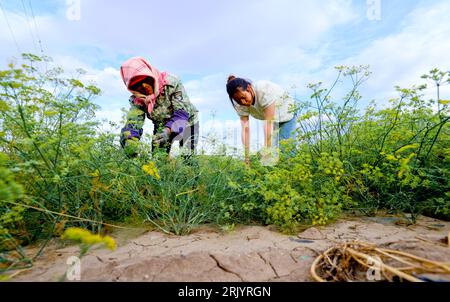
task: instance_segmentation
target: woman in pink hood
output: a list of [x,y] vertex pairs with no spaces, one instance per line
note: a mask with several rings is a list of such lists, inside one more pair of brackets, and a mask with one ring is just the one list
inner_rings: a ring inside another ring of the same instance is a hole
[[121,132],[121,144],[129,156],[137,156],[136,146],[143,133],[143,127],[146,115],[153,122],[154,126],[152,147],[152,151],[156,148],[162,148],[169,154],[172,142],[176,140],[180,140],[180,147],[186,146],[192,155],[195,151],[195,147],[198,141],[199,126],[198,121],[198,111],[190,101],[180,80],[175,76],[165,72],[160,72],[155,68],[145,59],[141,57],[132,57],[121,65],[121,75],[125,85],[132,95],[129,100],[131,108],[128,112],[126,125]]

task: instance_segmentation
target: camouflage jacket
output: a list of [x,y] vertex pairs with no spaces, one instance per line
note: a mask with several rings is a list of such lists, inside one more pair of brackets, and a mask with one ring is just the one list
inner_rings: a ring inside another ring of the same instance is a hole
[[[191,103],[181,82],[177,77],[169,74],[167,78],[168,82],[164,87],[157,98],[151,114],[148,113],[146,107],[134,102],[135,96],[132,95],[129,100],[130,108],[127,114],[127,119],[125,127],[121,130],[121,145],[124,146],[127,140],[139,140],[143,133],[143,127],[146,115],[154,124],[155,133],[161,132],[164,127],[169,127],[175,132],[179,132],[190,126],[198,122],[198,111],[195,106]],[[176,129],[172,128],[173,122],[177,122],[181,119],[185,121],[184,129]]]

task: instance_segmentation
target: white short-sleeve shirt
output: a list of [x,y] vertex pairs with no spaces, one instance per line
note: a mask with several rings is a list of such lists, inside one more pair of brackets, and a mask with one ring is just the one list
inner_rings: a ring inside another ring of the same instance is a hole
[[260,120],[264,120],[264,110],[269,106],[275,102],[276,106],[275,111],[275,121],[284,122],[291,120],[295,115],[291,112],[295,102],[282,87],[269,81],[261,80],[256,82],[252,83],[252,87],[255,93],[255,103],[249,107],[236,104],[235,108],[239,116],[243,117],[248,115]]

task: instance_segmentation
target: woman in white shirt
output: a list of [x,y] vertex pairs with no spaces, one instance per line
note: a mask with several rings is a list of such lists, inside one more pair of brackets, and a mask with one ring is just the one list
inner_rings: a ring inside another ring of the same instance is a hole
[[231,102],[241,120],[242,130],[242,139],[245,149],[245,162],[249,162],[250,129],[249,124],[249,115],[257,119],[266,121],[264,126],[265,142],[265,147],[270,148],[274,145],[274,127],[279,129],[278,137],[280,141],[295,137],[296,116],[293,112],[295,101],[289,96],[287,92],[278,85],[268,81],[258,81],[254,83],[248,80],[231,75],[228,79],[226,87]]

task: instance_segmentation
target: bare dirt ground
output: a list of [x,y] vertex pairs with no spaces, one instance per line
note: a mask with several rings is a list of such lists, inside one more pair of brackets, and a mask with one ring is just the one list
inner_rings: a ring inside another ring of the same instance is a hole
[[[115,251],[100,249],[90,251],[81,261],[81,281],[252,281],[312,281],[309,271],[312,263],[318,254],[338,243],[358,240],[374,244],[378,246],[403,251],[432,260],[450,262],[450,248],[445,240],[450,230],[450,222],[443,221],[421,216],[415,225],[406,225],[401,218],[389,216],[380,217],[360,217],[346,218],[324,227],[312,227],[296,235],[283,235],[269,227],[255,226],[237,227],[233,232],[225,233],[211,229],[199,230],[187,236],[174,236],[152,231],[139,234],[112,234],[120,244]],[[11,281],[58,281],[68,268],[66,262],[69,256],[78,256],[78,246],[60,247],[56,244],[52,244],[30,269],[17,273]]]

